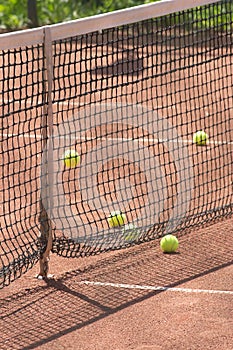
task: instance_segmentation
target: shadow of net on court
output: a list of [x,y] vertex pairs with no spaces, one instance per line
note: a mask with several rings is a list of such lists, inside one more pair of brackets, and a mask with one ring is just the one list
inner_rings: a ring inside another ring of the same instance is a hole
[[100,261],[93,265],[91,264],[85,268],[68,272],[54,280],[48,281],[46,285],[24,290],[20,293],[11,295],[0,302],[1,314],[0,324],[1,332],[0,349],[5,350],[33,349],[95,322],[137,303],[142,302],[163,291],[140,289],[118,288],[111,286],[86,285],[81,282],[86,281],[118,284],[127,284],[141,286],[152,286],[175,287],[192,280],[214,272],[231,265],[233,261],[232,250],[232,220],[228,220],[223,223],[221,222],[213,226],[181,238],[181,246],[179,253],[170,255],[162,254],[157,246],[151,242],[131,248],[127,251],[118,252],[109,256],[104,255]]

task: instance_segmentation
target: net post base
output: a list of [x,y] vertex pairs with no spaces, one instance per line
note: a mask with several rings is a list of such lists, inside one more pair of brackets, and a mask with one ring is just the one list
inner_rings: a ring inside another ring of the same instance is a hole
[[53,277],[53,275],[49,274],[49,268],[50,254],[52,247],[52,241],[51,239],[51,243],[49,239],[48,244],[46,250],[41,256],[39,262],[39,273],[35,276],[39,279],[48,279]]
[[44,257],[44,256],[40,259],[39,264],[39,272],[37,276],[36,275],[37,279],[46,279],[51,278],[54,276],[48,273],[49,271],[49,263],[50,259],[48,255],[48,257]]

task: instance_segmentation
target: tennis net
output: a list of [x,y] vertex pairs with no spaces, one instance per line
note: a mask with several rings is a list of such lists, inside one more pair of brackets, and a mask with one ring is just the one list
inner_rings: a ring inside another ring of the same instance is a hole
[[[1,220],[0,237],[0,287],[5,286],[28,270],[49,251],[68,257],[86,256],[114,249],[118,249],[157,238],[167,233],[184,234],[198,226],[208,224],[232,214],[233,112],[232,86],[233,82],[233,4],[228,1],[196,1],[196,7],[192,9],[193,1],[163,1],[71,22],[12,34],[5,34],[0,37],[1,87],[0,108],[1,114],[0,159],[0,216]],[[209,137],[206,144],[199,146],[193,142],[193,134],[202,129]],[[64,153],[70,149],[79,155],[74,161],[75,167],[69,167],[69,160],[64,161]]]

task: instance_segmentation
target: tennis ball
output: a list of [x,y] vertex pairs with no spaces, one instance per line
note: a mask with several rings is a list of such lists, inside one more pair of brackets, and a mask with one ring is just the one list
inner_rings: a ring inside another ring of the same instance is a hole
[[193,142],[199,146],[203,146],[206,145],[209,137],[208,138],[208,134],[203,131],[199,131],[195,133],[194,132],[193,138]]
[[120,211],[115,211],[111,213],[107,220],[108,220],[108,223],[110,227],[116,227],[124,225],[124,224],[126,220],[126,215],[124,214]]
[[125,241],[129,242],[133,242],[134,241],[139,237],[140,233],[140,232],[136,225],[135,225],[131,223],[129,224],[124,226],[122,230],[123,236],[125,240]]
[[67,150],[64,154],[63,159],[64,163],[67,168],[74,168],[78,165],[80,161],[80,157],[78,153],[74,150]]
[[162,238],[160,242],[160,246],[163,252],[166,253],[171,253],[176,251],[179,245],[178,239],[173,235],[171,234],[167,234]]

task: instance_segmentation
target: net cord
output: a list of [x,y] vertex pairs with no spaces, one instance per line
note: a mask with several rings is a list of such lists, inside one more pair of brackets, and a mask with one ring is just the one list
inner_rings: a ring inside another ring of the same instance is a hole
[[[51,41],[59,40],[78,35],[85,34],[110,28],[117,27],[127,24],[135,23],[141,21],[152,18],[156,18],[177,12],[187,10],[196,7],[220,2],[220,0],[196,0],[195,3],[191,0],[163,0],[155,3],[146,4],[112,12],[74,20],[52,25],[50,27]],[[39,44],[43,43],[44,33],[47,27],[41,27],[41,28],[8,33],[0,35],[0,50],[14,49],[15,47]]]

